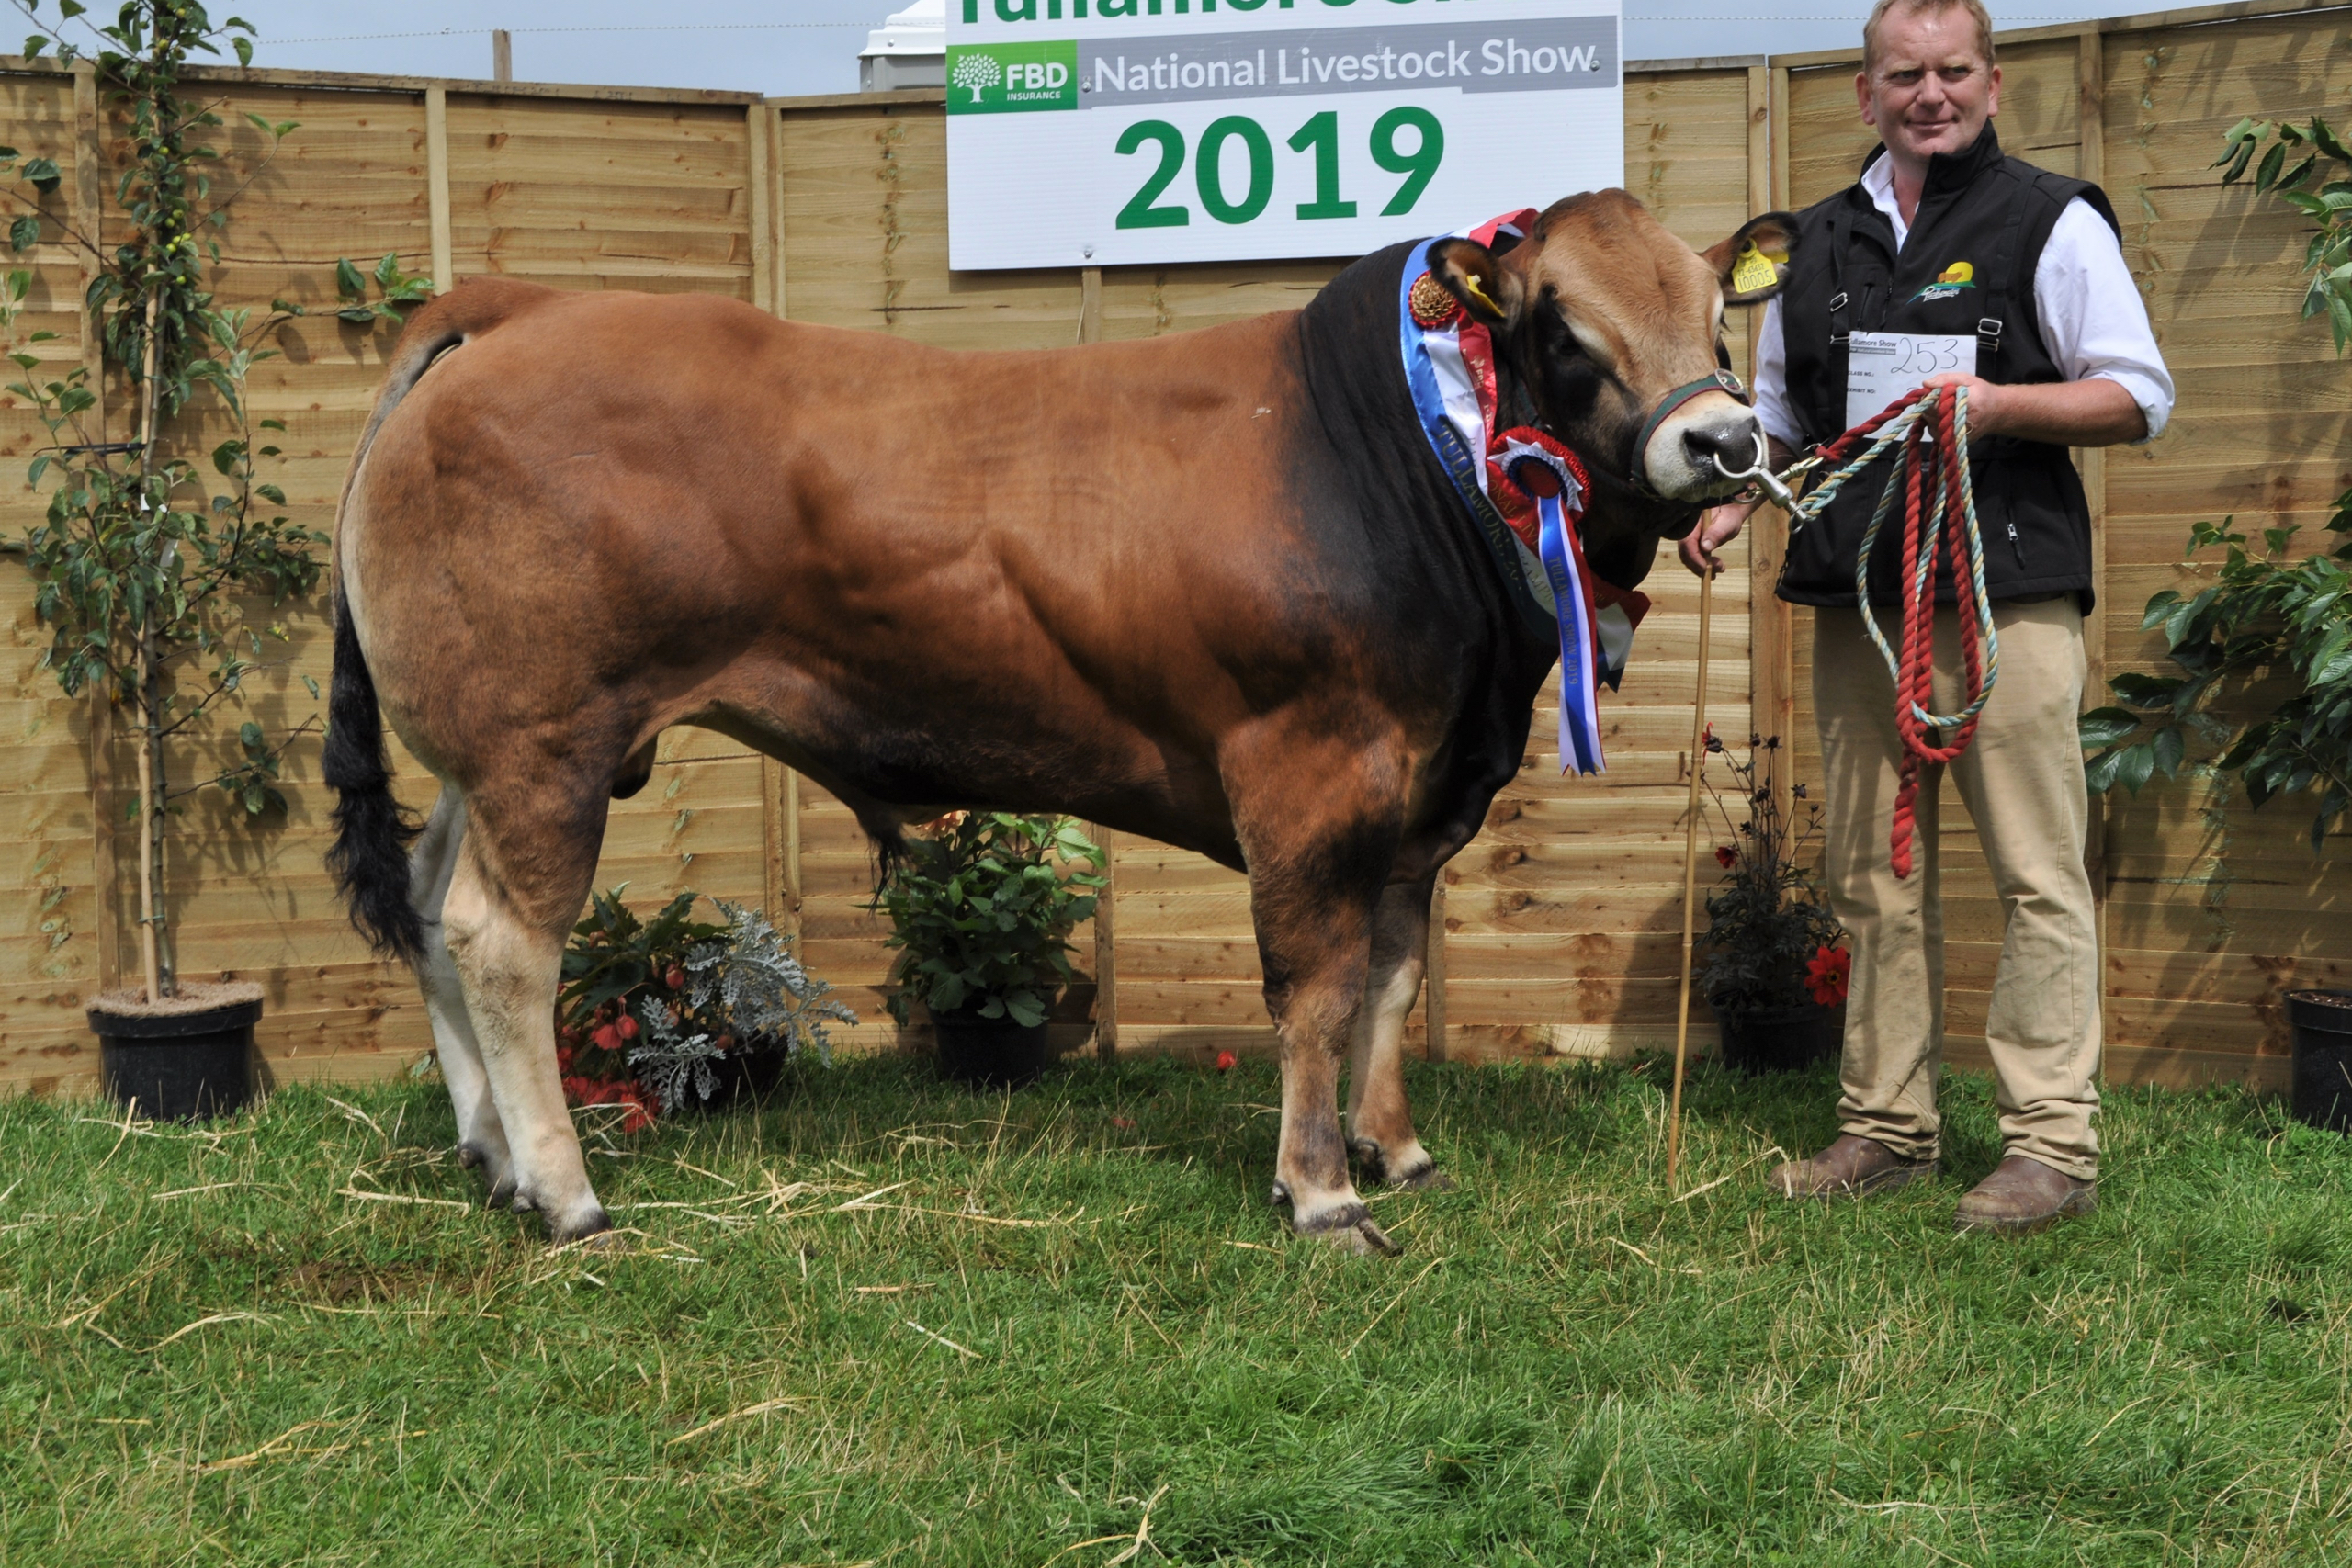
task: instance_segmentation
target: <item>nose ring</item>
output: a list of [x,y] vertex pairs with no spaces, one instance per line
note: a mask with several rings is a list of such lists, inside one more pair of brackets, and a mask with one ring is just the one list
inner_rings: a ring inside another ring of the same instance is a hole
[[1721,475],[1729,479],[1752,481],[1763,489],[1774,502],[1785,510],[1793,510],[1796,499],[1786,484],[1768,468],[1769,450],[1765,436],[1759,427],[1755,435],[1756,452],[1754,460],[1748,468],[1736,471],[1725,467],[1720,450],[1711,454],[1711,460]]

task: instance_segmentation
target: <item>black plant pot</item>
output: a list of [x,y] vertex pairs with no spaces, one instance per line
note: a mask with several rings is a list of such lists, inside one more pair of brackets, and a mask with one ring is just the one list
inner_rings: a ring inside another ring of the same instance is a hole
[[733,1051],[712,1065],[717,1085],[707,1100],[689,1095],[684,1110],[699,1113],[715,1113],[747,1100],[756,1106],[769,1097],[781,1080],[787,1054],[780,1048]]
[[1722,1036],[1722,1058],[1727,1066],[1748,1075],[1803,1069],[1840,1055],[1845,1015],[1843,1004],[1828,1008],[1809,1002],[1788,1008],[1751,1010],[1731,1008],[1711,1000]]
[[117,1102],[155,1120],[192,1121],[235,1113],[252,1101],[254,1027],[264,1010],[261,999],[233,1001],[198,1011],[126,1015],[92,1007],[85,1016],[100,1041],[102,1076],[107,1093]]
[[1023,1087],[1041,1077],[1049,1063],[1046,1024],[1023,1025],[1009,1018],[982,1019],[974,1009],[933,1013],[939,1070],[944,1077],[976,1088],[1010,1089]]
[[2294,1032],[2290,1110],[2296,1119],[2312,1126],[2352,1134],[2352,991],[2314,989],[2288,993],[2286,999]]

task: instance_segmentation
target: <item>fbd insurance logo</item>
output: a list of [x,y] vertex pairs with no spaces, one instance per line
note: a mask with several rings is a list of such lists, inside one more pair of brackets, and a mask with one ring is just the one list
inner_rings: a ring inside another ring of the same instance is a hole
[[948,110],[954,114],[996,113],[1078,108],[1077,45],[1073,39],[951,46],[947,51]]

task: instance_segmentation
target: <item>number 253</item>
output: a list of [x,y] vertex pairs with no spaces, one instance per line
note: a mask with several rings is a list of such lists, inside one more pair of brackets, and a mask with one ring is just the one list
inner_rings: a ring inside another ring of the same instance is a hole
[[[1202,133],[1195,153],[1195,183],[1202,206],[1216,222],[1246,224],[1262,214],[1273,194],[1273,151],[1265,129],[1251,118],[1235,114],[1213,121]],[[1436,173],[1443,155],[1444,137],[1439,119],[1423,108],[1408,106],[1390,109],[1373,124],[1370,154],[1380,168],[1406,176],[1382,211],[1382,217],[1408,213]],[[1114,146],[1119,156],[1134,155],[1148,142],[1157,143],[1160,155],[1157,168],[1117,215],[1114,226],[1120,230],[1187,226],[1191,210],[1182,204],[1156,204],[1182,172],[1186,152],[1183,132],[1167,120],[1148,119],[1128,126]],[[1292,151],[1313,155],[1315,198],[1296,206],[1299,220],[1342,219],[1357,216],[1357,204],[1340,196],[1338,113],[1329,109],[1311,116],[1285,143]],[[1248,186],[1238,200],[1227,196],[1220,166],[1226,141],[1238,138],[1247,152]],[[1397,131],[1408,126],[1418,133],[1418,144],[1408,152],[1397,148]]]

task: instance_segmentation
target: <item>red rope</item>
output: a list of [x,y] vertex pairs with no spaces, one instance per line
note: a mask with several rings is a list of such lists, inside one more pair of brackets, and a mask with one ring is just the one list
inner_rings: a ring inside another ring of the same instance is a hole
[[[1819,455],[1824,464],[1839,464],[1867,445],[1880,428],[1922,400],[1938,405],[1905,434],[1900,455],[1905,507],[1896,683],[1896,723],[1905,750],[1891,833],[1891,864],[1898,878],[1907,878],[1913,867],[1917,809],[1922,763],[1949,763],[1973,741],[1978,720],[1973,716],[1959,726],[1951,745],[1940,744],[1941,731],[1921,722],[1919,715],[1933,710],[1934,570],[1921,577],[1919,558],[1930,507],[1922,466],[1932,463],[1946,524],[1939,542],[1954,589],[1972,581],[1962,525],[1962,451],[1956,426],[1958,395],[1948,389],[1921,389],[1909,393],[1831,444]],[[1978,619],[1964,613],[1958,616],[1966,677],[1963,705],[1974,705],[1984,688]]]

